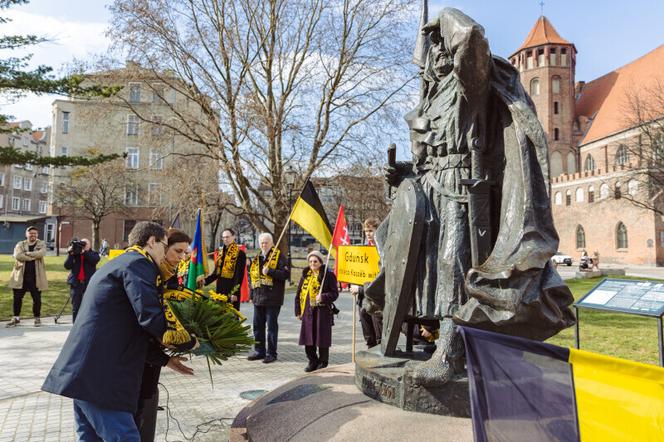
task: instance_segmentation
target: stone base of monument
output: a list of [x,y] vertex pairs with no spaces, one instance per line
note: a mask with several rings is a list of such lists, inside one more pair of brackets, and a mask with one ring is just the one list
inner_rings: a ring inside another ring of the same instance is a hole
[[597,278],[603,276],[602,272],[598,270],[595,270],[591,271],[579,271],[575,272],[575,278],[578,279],[586,279]]
[[625,268],[608,268],[604,269],[604,268],[600,270],[603,277],[604,276],[624,276],[626,273]]
[[355,379],[357,387],[368,396],[379,401],[411,411],[459,417],[470,417],[470,407],[467,377],[456,378],[447,383],[437,386],[427,386],[419,385],[412,379],[412,370],[418,363],[429,358],[429,354],[422,352],[405,353],[397,350],[397,354],[393,357],[382,356],[378,347],[368,351],[361,351],[356,354],[356,374]]
[[274,441],[360,441],[365,442],[378,441],[431,440],[446,442],[469,442],[473,440],[471,419],[407,411],[369,398],[355,387],[355,367],[352,363],[328,368],[303,376],[268,393],[253,402],[242,410],[232,423],[229,438],[230,442],[249,441],[269,442]]

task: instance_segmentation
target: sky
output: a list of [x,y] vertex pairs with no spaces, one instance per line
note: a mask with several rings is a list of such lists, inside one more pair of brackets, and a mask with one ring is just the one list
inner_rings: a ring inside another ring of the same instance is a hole
[[[543,11],[561,36],[574,44],[578,52],[577,61],[576,80],[591,81],[643,55],[664,43],[664,0],[550,0],[544,2]],[[104,35],[110,16],[105,0],[33,0],[27,5],[13,8],[0,14],[12,18],[12,23],[0,25],[0,33],[7,35],[31,33],[48,37],[51,41],[33,49],[35,63],[51,65],[57,73],[75,58],[83,60],[106,51],[110,42]],[[459,8],[484,26],[493,53],[507,58],[521,44],[541,14],[541,6],[539,0],[458,0],[452,1],[430,0],[430,17],[446,6]],[[13,115],[17,119],[31,121],[36,128],[50,125],[52,96],[29,96],[9,106],[0,101],[0,112]],[[7,57],[8,53],[0,53],[0,57]]]

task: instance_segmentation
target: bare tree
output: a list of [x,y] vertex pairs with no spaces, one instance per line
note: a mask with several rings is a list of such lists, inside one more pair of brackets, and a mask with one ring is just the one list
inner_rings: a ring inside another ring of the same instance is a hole
[[[158,122],[179,135],[203,147],[199,153],[219,162],[226,187],[234,197],[235,209],[259,230],[278,232],[283,226],[289,210],[284,172],[289,165],[298,169],[298,188],[316,171],[370,157],[387,143],[401,117],[415,71],[409,64],[416,19],[410,0],[116,0],[111,7],[113,18],[110,34],[123,56],[138,61],[160,82],[151,86],[154,96],[163,100],[177,118]],[[194,111],[181,109],[167,99],[170,89],[196,105]],[[153,115],[127,100],[125,104],[144,122],[155,123]]]
[[127,172],[123,160],[114,160],[109,162],[89,167],[81,167],[73,169],[69,174],[69,180],[59,183],[55,191],[55,200],[58,204],[72,211],[72,215],[77,216],[90,221],[92,225],[92,236],[91,240],[94,248],[99,248],[100,237],[99,233],[100,225],[104,218],[113,213],[123,213],[126,209],[125,201],[127,188],[132,185],[132,177]]
[[623,113],[625,117],[625,126],[634,133],[618,145],[613,160],[613,169],[624,171],[624,179],[605,183],[610,187],[612,193],[615,198],[623,198],[636,206],[647,209],[664,216],[664,77],[644,85],[636,86],[626,92],[623,103]]

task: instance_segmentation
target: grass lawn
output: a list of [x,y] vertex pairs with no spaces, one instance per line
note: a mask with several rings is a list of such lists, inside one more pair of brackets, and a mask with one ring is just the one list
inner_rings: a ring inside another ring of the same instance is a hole
[[[609,313],[584,309],[580,310],[580,329],[582,349],[651,364],[658,364],[657,319],[626,314]],[[42,294],[42,317],[57,315],[69,296],[69,289],[65,279],[69,272],[62,267],[66,256],[48,256],[46,260],[47,276],[49,280],[49,289]],[[10,255],[0,255],[0,320],[8,320],[12,313],[12,290],[6,287],[14,260]],[[566,280],[576,300],[584,295],[602,279]],[[574,347],[574,327],[570,327],[546,342],[567,347]],[[31,317],[32,300],[29,294],[25,294],[21,317]],[[300,274],[294,272],[293,279],[296,284]],[[71,313],[71,306],[67,305],[65,314]],[[108,258],[102,258],[100,265],[106,262]],[[293,265],[304,265],[299,261]]]

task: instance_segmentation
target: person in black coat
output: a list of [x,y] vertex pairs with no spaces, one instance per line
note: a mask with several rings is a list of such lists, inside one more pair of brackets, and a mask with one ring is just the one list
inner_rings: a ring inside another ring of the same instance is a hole
[[163,258],[167,245],[164,228],[154,222],[139,222],[129,234],[129,249],[99,269],[91,279],[74,324],[55,363],[42,386],[42,390],[74,399],[74,413],[78,440],[107,440],[140,441],[140,436],[133,417],[137,407],[144,366],[151,343],[160,341],[167,327],[161,300],[161,279],[158,264]]
[[100,259],[100,255],[96,251],[92,250],[90,241],[84,238],[79,241],[85,244],[82,248],[76,244],[77,240],[73,240],[67,251],[68,255],[64,263],[64,268],[70,271],[67,279],[67,283],[70,287],[70,296],[72,307],[72,311],[73,321],[75,321],[82,299],[84,293],[90,280],[96,271],[96,267]]
[[205,286],[216,281],[216,293],[223,295],[229,295],[237,286],[237,291],[232,295],[230,295],[229,300],[236,310],[240,311],[240,288],[245,274],[246,260],[246,254],[240,249],[235,241],[236,237],[235,231],[231,229],[225,229],[222,233],[222,237],[223,245],[218,256],[213,273],[208,276],[205,280]]
[[307,259],[309,267],[304,270],[295,295],[295,315],[301,322],[299,345],[304,345],[309,363],[304,371],[308,372],[327,367],[329,359],[329,350],[332,340],[333,315],[331,305],[338,297],[338,290],[337,279],[332,271],[323,268],[323,255],[317,251],[313,251],[308,254]]
[[[284,302],[285,282],[290,277],[290,272],[287,261],[279,249],[274,247],[271,233],[262,233],[259,237],[260,253],[252,260],[249,271],[251,283],[250,298],[254,305],[253,330],[255,342],[254,353],[248,356],[248,360],[258,360],[262,359],[265,364],[277,361],[278,319],[280,309]],[[266,337],[265,330],[267,324],[267,353],[266,350]]]

